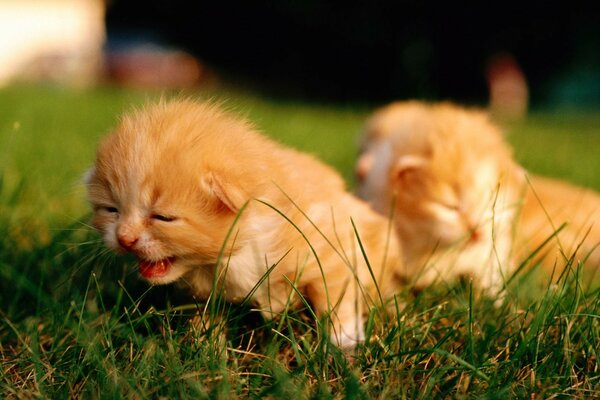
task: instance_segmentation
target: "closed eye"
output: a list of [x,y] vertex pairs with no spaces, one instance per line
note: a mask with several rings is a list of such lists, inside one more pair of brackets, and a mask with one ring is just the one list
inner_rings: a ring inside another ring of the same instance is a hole
[[100,206],[99,208],[109,213],[117,213],[119,212],[118,208],[111,206]]
[[164,222],[171,222],[177,219],[175,218],[177,217],[168,216],[160,214],[154,214],[150,217],[153,219]]

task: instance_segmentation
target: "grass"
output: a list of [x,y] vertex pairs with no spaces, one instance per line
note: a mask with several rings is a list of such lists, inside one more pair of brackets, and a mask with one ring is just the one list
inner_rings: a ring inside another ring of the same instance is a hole
[[[275,321],[265,321],[247,308],[215,301],[211,304],[200,303],[171,287],[149,287],[136,278],[132,260],[106,253],[97,235],[86,227],[88,212],[78,180],[92,161],[97,140],[114,124],[120,111],[161,94],[107,88],[80,92],[61,89],[18,86],[0,90],[0,238],[0,398],[243,398],[506,398],[599,397],[600,291],[586,288],[586,281],[574,264],[555,286],[536,280],[535,274],[520,274],[510,286],[510,301],[500,307],[474,294],[468,283],[428,289],[416,296],[402,291],[387,313],[371,312],[366,325],[367,344],[359,348],[353,359],[347,359],[324,338],[308,310],[291,310]],[[350,181],[357,132],[369,109],[361,106],[315,105],[276,100],[235,92],[217,94],[229,98],[228,106],[248,115],[262,129],[283,142],[315,154],[336,167]],[[509,137],[521,162],[531,171],[567,178],[600,190],[600,161],[594,151],[600,144],[597,113],[565,114],[534,113],[527,121],[511,127]]]

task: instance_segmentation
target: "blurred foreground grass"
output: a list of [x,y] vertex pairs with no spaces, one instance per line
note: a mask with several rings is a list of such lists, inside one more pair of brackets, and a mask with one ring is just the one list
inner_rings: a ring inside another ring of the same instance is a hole
[[[367,325],[369,344],[360,349],[352,363],[331,348],[305,312],[290,312],[275,321],[263,321],[249,310],[220,303],[211,311],[170,287],[149,288],[137,279],[130,260],[107,254],[97,236],[85,226],[87,210],[79,178],[93,161],[96,144],[123,111],[163,94],[108,88],[79,92],[59,88],[17,87],[0,90],[0,358],[0,398],[130,397],[134,398],[181,397],[217,398],[254,397],[290,398],[430,398],[434,397],[545,398],[554,396],[591,397],[599,394],[600,302],[598,290],[588,290],[575,265],[556,286],[535,285],[528,276],[515,280],[514,299],[498,309],[491,300],[474,297],[468,285],[432,288],[416,296],[408,292],[399,294],[397,307],[387,313],[373,313]],[[248,116],[263,131],[289,145],[314,154],[336,167],[351,184],[357,132],[368,111],[368,107],[321,105],[271,99],[238,92],[208,92],[193,96],[222,98],[230,108]],[[508,134],[519,160],[531,171],[564,178],[600,190],[600,119],[597,113],[533,113],[529,119],[511,127]],[[196,314],[204,315],[203,323],[192,329],[188,321]]]

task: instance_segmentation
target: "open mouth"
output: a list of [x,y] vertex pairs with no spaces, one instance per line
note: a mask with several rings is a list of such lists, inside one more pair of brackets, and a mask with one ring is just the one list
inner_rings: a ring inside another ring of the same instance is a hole
[[174,257],[170,257],[161,260],[155,261],[143,260],[145,259],[139,259],[139,269],[140,273],[143,277],[148,279],[165,277],[169,271],[175,259]]

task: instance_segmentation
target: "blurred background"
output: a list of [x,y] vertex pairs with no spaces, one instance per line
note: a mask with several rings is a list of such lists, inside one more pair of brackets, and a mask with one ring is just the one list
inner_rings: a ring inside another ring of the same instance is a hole
[[0,0],[0,238],[15,237],[21,242],[52,237],[51,228],[79,220],[88,210],[79,180],[92,161],[98,140],[112,127],[123,110],[166,94],[189,93],[195,97],[227,98],[228,105],[248,116],[261,130],[294,147],[314,154],[341,171],[351,187],[360,126],[374,107],[399,99],[449,100],[488,107],[504,124],[518,161],[533,172],[559,177],[600,190],[600,8],[595,1],[573,0],[568,2],[508,0],[489,2],[469,2],[418,0],[387,0],[328,2],[320,0],[220,0],[216,1],[152,0]]
[[476,104],[504,104],[507,112],[519,114],[526,105],[594,107],[600,103],[600,14],[592,1],[551,2],[541,1],[460,2],[416,1],[326,2],[315,0],[292,1],[238,0],[208,1],[111,0],[0,0],[0,84],[20,79],[51,80],[82,86],[107,81],[135,87],[190,87],[227,83],[279,96],[330,101],[377,103],[404,98],[447,99]]
[[358,137],[362,124],[375,107],[397,99],[447,100],[488,107],[503,125],[519,162],[533,172],[559,177],[600,190],[600,13],[593,2],[574,0],[568,3],[534,1],[464,2],[411,1],[329,2],[313,0],[294,1],[236,0],[205,1],[111,0],[0,0],[0,225],[10,226],[11,235],[26,241],[35,236],[52,237],[45,227],[63,226],[89,212],[80,179],[93,160],[97,143],[115,124],[122,111],[159,97],[185,93],[194,97],[226,99],[228,107],[247,116],[257,127],[285,144],[313,154],[340,171],[352,188]]

